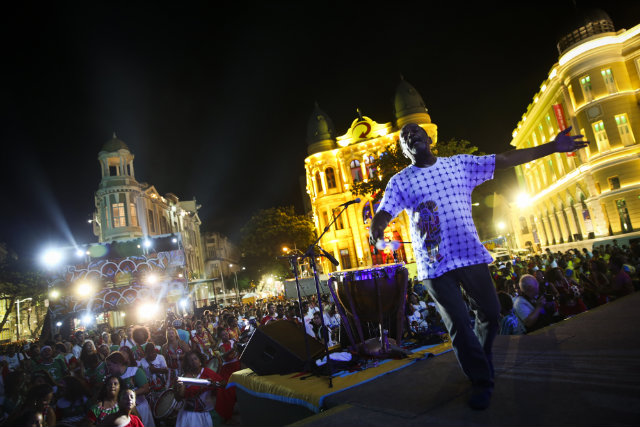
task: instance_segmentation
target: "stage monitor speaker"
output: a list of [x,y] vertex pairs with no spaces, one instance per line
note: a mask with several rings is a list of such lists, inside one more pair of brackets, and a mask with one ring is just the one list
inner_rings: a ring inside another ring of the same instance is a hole
[[[240,358],[243,363],[259,375],[284,374],[302,371],[307,359],[305,344],[305,333],[303,329],[290,321],[278,320],[257,328],[247,344]],[[324,345],[312,337],[307,335],[310,359],[314,359],[324,351]]]

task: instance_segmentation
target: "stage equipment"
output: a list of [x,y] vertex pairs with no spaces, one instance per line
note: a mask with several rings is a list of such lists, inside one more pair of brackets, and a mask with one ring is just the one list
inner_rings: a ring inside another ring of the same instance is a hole
[[[397,353],[406,354],[400,347],[403,331],[407,290],[408,286],[408,272],[403,263],[385,265],[367,269],[350,270],[332,273],[329,282],[329,287],[353,350],[365,355],[379,357],[388,357]],[[392,330],[392,336],[388,335]]]
[[243,363],[259,375],[284,374],[302,371],[309,371],[310,367],[306,366],[308,361],[314,359],[322,354],[324,350],[323,344],[306,334],[304,330],[292,322],[285,320],[272,321],[266,325],[258,327],[247,344],[240,358]]

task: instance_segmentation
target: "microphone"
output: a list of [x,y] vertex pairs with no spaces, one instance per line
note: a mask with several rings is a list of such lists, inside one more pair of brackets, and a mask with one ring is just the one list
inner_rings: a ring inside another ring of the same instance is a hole
[[[325,250],[321,248],[320,248],[326,258],[328,258],[331,263],[335,266],[339,266],[339,263],[336,258],[329,253]],[[351,203],[350,201],[349,203]]]
[[360,203],[361,199],[360,198],[356,198],[356,199],[346,202],[338,206],[339,207],[344,207],[348,206],[352,204]]

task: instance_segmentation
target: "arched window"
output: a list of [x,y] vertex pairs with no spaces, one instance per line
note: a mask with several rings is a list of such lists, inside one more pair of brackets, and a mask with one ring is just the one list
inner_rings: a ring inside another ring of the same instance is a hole
[[374,178],[376,174],[376,169],[373,165],[374,160],[375,160],[374,156],[365,156],[364,160],[366,165],[367,175],[369,179]]
[[362,174],[362,170],[360,166],[360,162],[357,160],[353,160],[350,164],[351,173],[352,177],[354,183],[359,182],[363,180]]
[[323,192],[323,187],[321,177],[319,172],[316,172],[315,178],[316,182],[316,188],[317,194],[319,194]]
[[328,189],[332,189],[336,187],[335,174],[333,168],[327,168],[325,171],[325,176],[327,184]]

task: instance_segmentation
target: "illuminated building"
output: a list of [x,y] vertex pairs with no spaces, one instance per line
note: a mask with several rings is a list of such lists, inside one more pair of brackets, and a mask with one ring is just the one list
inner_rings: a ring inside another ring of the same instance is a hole
[[[394,102],[395,123],[378,123],[368,117],[359,114],[344,135],[336,136],[332,120],[316,105],[308,123],[307,132],[308,156],[305,160],[306,182],[306,191],[310,198],[314,223],[319,236],[340,210],[339,205],[354,199],[350,190],[354,182],[378,179],[375,170],[371,165],[372,161],[384,153],[389,145],[397,143],[400,130],[405,123],[416,123],[423,127],[435,142],[437,141],[437,126],[431,120],[421,96],[408,82],[401,80],[396,90]],[[377,206],[372,206],[372,197],[361,197],[360,203],[349,206],[320,241],[320,246],[332,254],[341,264],[338,268],[342,270],[393,262],[393,254],[389,252],[374,254],[368,242],[370,222]],[[385,236],[386,240],[410,241],[408,216],[403,212],[389,224]],[[407,244],[400,247],[396,254],[396,259],[410,263],[415,262],[411,245]],[[322,270],[328,272],[337,269],[323,257]]]
[[608,15],[601,11],[595,10],[579,16],[558,44],[559,60],[553,67],[513,132],[512,145],[518,148],[532,147],[551,141],[560,130],[573,125],[572,134],[582,133],[591,144],[575,154],[555,154],[517,167],[516,172],[522,194],[514,205],[511,220],[518,246],[536,248],[591,239],[640,229],[640,146],[637,139],[640,135],[640,112],[638,108],[640,85],[640,25],[616,32]]
[[207,300],[211,302],[215,301],[219,297],[214,297],[214,291],[220,295],[220,292],[224,291],[226,295],[231,294],[235,295],[235,285],[236,273],[242,268],[238,263],[239,259],[237,249],[229,240],[228,237],[224,236],[217,232],[207,232],[203,236],[205,259],[205,276],[212,279],[209,283],[206,288],[201,288],[198,295],[198,300],[202,301]]
[[133,156],[126,144],[115,136],[105,143],[98,155],[101,172],[101,180],[95,195],[96,210],[91,221],[98,243],[59,249],[63,265],[50,271],[49,282],[52,315],[54,319],[70,328],[106,322],[114,328],[163,316],[163,311],[170,308],[176,311],[191,307],[196,298],[200,279],[204,273],[203,253],[200,232],[200,221],[197,212],[200,207],[195,200],[181,201],[172,192],[161,196],[154,186],[139,182],[135,179]]

